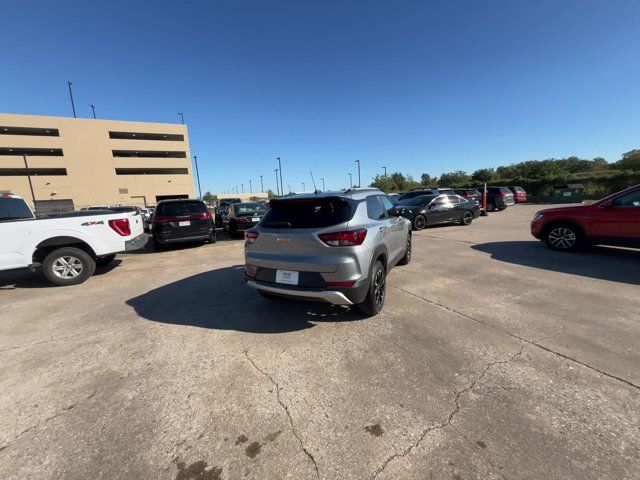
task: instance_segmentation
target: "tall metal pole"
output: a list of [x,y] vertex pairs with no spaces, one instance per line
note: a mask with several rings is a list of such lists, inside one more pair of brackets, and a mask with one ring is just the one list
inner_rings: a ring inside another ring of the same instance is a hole
[[358,188],[361,188],[361,184],[360,169],[360,160],[357,160],[354,162],[358,164]]
[[324,178],[321,178],[322,184],[322,188],[324,192],[325,190],[325,182]]
[[72,86],[72,82],[68,81],[68,86],[70,97],[73,113],[74,118],[77,118],[76,113],[75,107],[74,100],[71,87]]
[[263,175],[260,175],[261,185],[261,193],[265,192],[264,191],[263,180]]
[[384,169],[384,175],[386,178],[387,174],[387,167],[385,166],[381,167]]
[[178,112],[178,114],[181,118],[181,124],[184,124],[184,118],[183,113]]
[[93,117],[95,120],[96,118],[95,106],[94,105],[90,105],[92,109]]
[[348,173],[350,180],[350,188],[354,187],[353,186],[352,178],[352,174],[350,173]]
[[241,183],[241,193],[244,194],[244,185],[245,184]]
[[250,178],[249,182],[250,190],[250,194],[252,194],[252,181]]
[[276,192],[278,196],[280,195],[279,184],[279,178],[278,174],[279,170],[277,169],[275,169],[276,180],[276,184],[277,192]]
[[34,211],[35,213],[37,211],[35,201],[35,197],[31,179],[30,176],[30,172],[28,164],[26,155],[23,154],[23,158],[24,162],[29,185],[31,193],[33,203]]
[[197,157],[198,156],[194,155],[194,159],[196,170],[197,179],[199,195],[198,199],[202,199],[201,189],[199,175],[198,165],[197,161]]
[[282,172],[281,165],[281,161],[280,157],[277,157],[279,166],[280,182],[280,189],[283,195],[284,195],[283,182]]
[[303,189],[303,193],[306,189],[305,188],[305,184],[306,183],[302,182]]
[[292,186],[288,185],[288,192],[291,193],[291,187]]

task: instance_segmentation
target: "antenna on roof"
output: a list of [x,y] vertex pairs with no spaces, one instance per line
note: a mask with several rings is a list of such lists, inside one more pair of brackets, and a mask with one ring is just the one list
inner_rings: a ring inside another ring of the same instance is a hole
[[312,171],[310,171],[310,173],[314,187],[314,193],[318,193]]

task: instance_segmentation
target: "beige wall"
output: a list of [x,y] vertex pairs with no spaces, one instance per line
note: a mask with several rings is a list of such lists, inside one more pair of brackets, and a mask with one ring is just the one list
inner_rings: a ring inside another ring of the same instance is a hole
[[[187,195],[193,198],[195,193],[186,125],[87,119],[6,114],[0,114],[0,127],[23,127],[54,128],[59,130],[60,137],[47,136],[4,135],[0,130],[0,147],[61,148],[64,156],[28,156],[29,168],[58,167],[67,169],[67,176],[31,176],[36,200],[73,200],[76,209],[91,205],[116,204],[143,205],[143,199],[136,197],[145,196],[148,205],[155,205],[157,195]],[[184,135],[184,141],[173,141],[109,139],[109,131],[179,134]],[[157,158],[113,157],[111,149],[134,150],[185,151],[187,158]],[[10,191],[25,198],[32,204],[27,176],[0,176],[0,191]],[[171,175],[116,175],[115,168],[186,168],[189,174]],[[22,156],[0,155],[0,168],[25,168]],[[127,189],[128,193],[120,194],[118,189]]]

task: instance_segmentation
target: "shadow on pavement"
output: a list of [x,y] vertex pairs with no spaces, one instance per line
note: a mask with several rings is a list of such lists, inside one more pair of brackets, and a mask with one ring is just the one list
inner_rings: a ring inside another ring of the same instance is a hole
[[[185,250],[202,247],[211,244],[200,241],[196,242],[191,242],[179,243],[167,245],[162,250],[156,250],[154,246],[151,234],[148,234],[148,241],[144,247],[127,253],[129,255],[152,254],[161,254],[165,252],[177,250]],[[218,228],[217,233],[217,242],[227,242],[232,241],[241,242],[245,241],[243,237],[233,237]]]
[[547,248],[542,242],[534,241],[507,241],[480,244],[470,247],[476,250],[490,254],[492,259],[509,263],[564,273],[636,285],[640,285],[640,251],[602,247],[591,247],[577,253],[566,253],[553,251]]
[[328,304],[284,299],[266,299],[245,284],[243,264],[201,273],[163,286],[127,301],[139,316],[152,321],[177,325],[268,334],[273,334],[297,331],[314,327],[316,322],[329,322],[355,321],[364,318],[357,310]]
[[[42,273],[41,268],[35,271],[31,271],[27,269],[21,269],[19,270],[12,270],[0,272],[0,289],[7,290],[11,290],[17,288],[57,288],[57,286],[49,282]],[[93,276],[98,276],[103,275],[118,267],[123,261],[117,258],[107,266],[97,267]]]

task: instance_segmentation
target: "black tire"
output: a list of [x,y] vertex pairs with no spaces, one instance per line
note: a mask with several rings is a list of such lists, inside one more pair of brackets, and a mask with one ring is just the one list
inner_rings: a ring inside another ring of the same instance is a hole
[[460,219],[460,224],[466,226],[468,226],[472,224],[474,217],[473,213],[471,211],[467,210],[468,211],[465,211]]
[[404,256],[399,260],[398,265],[406,265],[410,263],[412,254],[412,236],[410,232],[407,237],[405,252]]
[[214,229],[209,236],[209,237],[206,242],[211,243],[216,243],[217,239],[217,235],[216,234],[215,229]]
[[413,223],[413,228],[416,230],[420,230],[424,229],[427,225],[427,220],[425,216],[420,214],[414,218]]
[[96,266],[99,267],[104,267],[110,264],[115,260],[117,254],[113,254],[111,255],[106,256],[96,259]]
[[165,249],[166,247],[165,245],[161,244],[155,236],[153,236],[153,240],[154,250],[157,251],[161,251]]
[[374,316],[381,312],[383,307],[386,293],[386,271],[381,261],[380,260],[376,260],[371,271],[369,290],[365,299],[362,303],[357,304],[357,308],[363,313],[368,316]]
[[571,252],[579,250],[584,245],[584,235],[581,229],[572,223],[566,222],[555,222],[546,227],[543,235],[543,239],[548,248],[556,251]]
[[92,276],[96,268],[96,262],[88,253],[78,248],[72,247],[62,247],[51,252],[45,257],[42,268],[44,276],[52,283],[61,286],[77,285],[82,283]]

